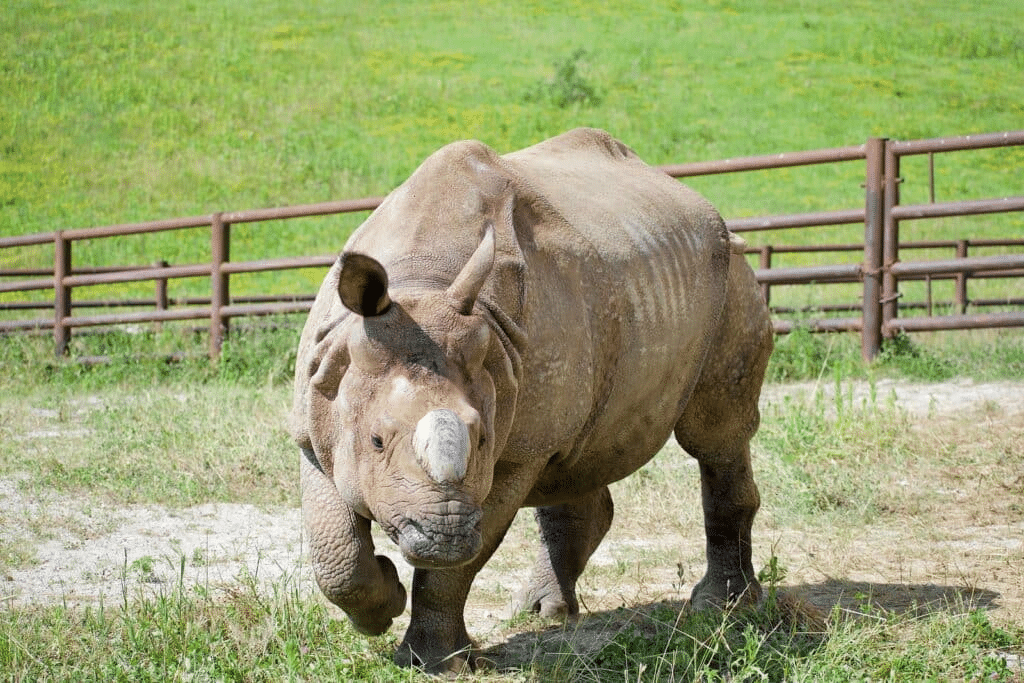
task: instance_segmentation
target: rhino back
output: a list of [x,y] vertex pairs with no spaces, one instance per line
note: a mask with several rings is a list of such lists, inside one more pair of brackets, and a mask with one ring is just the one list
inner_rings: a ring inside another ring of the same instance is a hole
[[666,441],[694,385],[718,322],[724,298],[729,259],[728,234],[718,213],[704,198],[640,160],[632,151],[603,132],[583,128],[502,158],[524,193],[533,194],[549,214],[535,225],[519,226],[530,287],[523,319],[530,341],[516,431],[526,444],[538,447],[536,433],[550,435],[541,448],[554,451],[550,479],[594,480],[596,486],[627,475],[655,452]]
[[[729,259],[728,234],[719,215],[704,198],[643,162],[628,148],[600,130],[578,129],[502,158],[481,142],[465,141],[446,146],[427,159],[354,233],[343,249],[371,255],[387,269],[392,289],[448,286],[478,245],[486,219],[494,221],[498,251],[495,268],[479,299],[486,308],[499,311],[525,334],[516,351],[519,380],[515,414],[505,451],[505,459],[551,458],[550,481],[563,477],[611,481],[631,472],[665,442],[694,384],[720,314]],[[347,326],[347,314],[337,298],[337,264],[325,278],[302,336],[296,370],[295,437],[303,444],[307,439],[300,428],[309,418],[307,369],[319,365],[314,348],[328,329]]]

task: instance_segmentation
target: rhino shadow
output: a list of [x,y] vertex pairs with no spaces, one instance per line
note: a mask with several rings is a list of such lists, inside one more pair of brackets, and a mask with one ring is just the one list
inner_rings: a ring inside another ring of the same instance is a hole
[[[929,584],[906,584],[874,583],[830,578],[822,582],[779,587],[777,595],[780,625],[824,640],[828,638],[829,619],[875,619],[887,617],[921,618],[937,614],[962,615],[980,609],[999,608],[1000,593],[983,588]],[[689,605],[687,600],[666,600],[610,610],[585,613],[564,623],[553,624],[551,620],[536,619],[527,623],[537,624],[511,635],[503,642],[488,647],[481,655],[499,671],[526,670],[532,667],[563,669],[569,658],[594,656],[621,634],[635,628],[642,632],[658,621],[664,623],[666,614],[678,614]]]

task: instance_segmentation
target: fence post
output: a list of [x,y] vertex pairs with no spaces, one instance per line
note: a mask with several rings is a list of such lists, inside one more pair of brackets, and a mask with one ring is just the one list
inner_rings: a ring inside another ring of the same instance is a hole
[[64,280],[66,276],[70,275],[72,270],[71,241],[65,238],[63,231],[56,231],[54,239],[54,345],[56,356],[60,357],[66,355],[70,343],[71,329],[64,322],[64,318],[70,316],[72,308],[71,288],[65,285]]
[[219,356],[222,345],[228,331],[229,320],[222,316],[221,309],[230,303],[229,275],[223,271],[222,265],[230,259],[230,224],[224,222],[221,213],[217,213],[212,216],[211,225],[211,306],[209,336],[209,357],[214,360]]
[[[767,244],[760,247],[759,258],[759,267],[766,270],[771,268],[771,264],[773,251],[773,245]],[[770,304],[770,284],[766,282],[761,285],[763,299],[766,305]]]
[[899,204],[900,158],[893,150],[892,143],[886,139],[884,156],[883,239],[882,310],[882,330],[884,338],[893,338],[895,326],[891,323],[898,317],[898,300],[900,296],[898,289],[898,281],[890,267],[899,261],[899,221],[893,218],[893,208]]
[[865,239],[863,273],[862,356],[866,362],[878,355],[881,348],[882,314],[881,297],[881,281],[883,269],[883,186],[885,138],[870,138],[866,145],[865,206]]
[[[962,271],[957,273],[956,278],[956,301],[960,315],[966,314],[968,305],[967,284],[967,273]],[[957,258],[967,258],[968,254],[969,241],[965,239],[957,240],[956,254]]]
[[[169,308],[168,291],[168,279],[165,277],[154,279],[155,287],[155,307],[157,311],[165,311]],[[166,260],[159,260],[154,263],[154,267],[159,268],[167,268],[169,264]],[[158,331],[162,329],[162,322],[158,321],[154,325],[154,329]]]

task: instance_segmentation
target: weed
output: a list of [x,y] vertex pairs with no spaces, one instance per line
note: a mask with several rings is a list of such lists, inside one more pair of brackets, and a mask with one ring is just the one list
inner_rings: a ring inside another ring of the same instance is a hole
[[590,53],[580,47],[563,60],[556,62],[554,66],[554,76],[551,80],[538,83],[526,94],[527,102],[549,101],[561,109],[576,105],[581,106],[595,106],[602,102],[596,88],[584,75],[581,63]]

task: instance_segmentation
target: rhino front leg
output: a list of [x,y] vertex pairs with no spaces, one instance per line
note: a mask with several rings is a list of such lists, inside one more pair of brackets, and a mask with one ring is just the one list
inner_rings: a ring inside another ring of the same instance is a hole
[[515,606],[517,612],[529,611],[548,617],[576,616],[580,611],[576,593],[576,583],[591,556],[610,527],[614,512],[612,497],[607,487],[603,487],[572,502],[560,505],[537,508],[536,515],[541,535],[542,545],[531,578],[518,597]]
[[390,627],[393,619],[405,610],[406,592],[399,580],[395,566],[386,556],[375,556],[369,521],[355,513],[341,498],[334,484],[312,461],[313,453],[304,450],[301,460],[302,506],[312,565],[318,585],[329,600],[344,610],[357,630],[368,635],[380,635]]
[[466,629],[464,609],[473,579],[490,558],[504,537],[512,521],[536,478],[539,465],[505,465],[495,478],[490,494],[483,506],[481,551],[473,560],[462,566],[440,569],[416,569],[413,577],[410,625],[394,657],[398,665],[419,667],[430,673],[462,673],[476,668],[476,652]]
[[475,562],[471,571],[464,567],[445,569],[415,569],[413,579],[410,625],[395,655],[395,662],[401,666],[419,667],[430,673],[444,673],[459,674],[475,670],[473,644],[467,632],[464,616],[464,609],[469,589],[478,566]]

